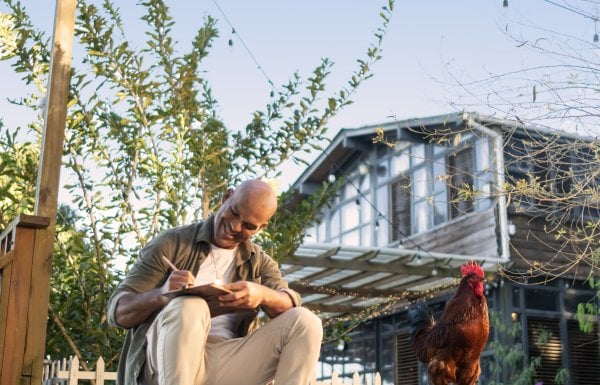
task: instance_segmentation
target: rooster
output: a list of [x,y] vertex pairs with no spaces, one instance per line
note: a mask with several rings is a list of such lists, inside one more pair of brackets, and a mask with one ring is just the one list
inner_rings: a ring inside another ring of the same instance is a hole
[[461,266],[461,273],[463,277],[455,294],[447,303],[439,321],[435,322],[427,307],[423,302],[419,302],[416,307],[409,311],[410,333],[410,343],[418,359],[426,366],[430,381],[434,385],[447,385],[451,383],[458,385],[474,385],[480,374],[480,355],[486,344],[489,334],[489,326],[488,309],[483,287],[484,275],[483,268],[473,261],[469,261]]

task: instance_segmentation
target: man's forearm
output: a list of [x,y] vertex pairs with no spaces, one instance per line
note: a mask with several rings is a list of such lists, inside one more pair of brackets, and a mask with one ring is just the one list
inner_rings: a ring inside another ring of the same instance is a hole
[[290,309],[294,306],[293,302],[289,294],[283,291],[275,290],[265,287],[266,293],[263,298],[261,305],[265,310],[271,317],[275,317],[284,312]]
[[144,293],[128,293],[119,298],[115,311],[115,320],[118,326],[128,329],[137,326],[148,318],[151,314],[165,306],[168,303],[169,299],[163,296],[161,287]]

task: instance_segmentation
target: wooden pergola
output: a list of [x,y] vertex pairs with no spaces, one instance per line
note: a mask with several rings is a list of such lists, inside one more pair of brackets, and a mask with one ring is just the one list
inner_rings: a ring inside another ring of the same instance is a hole
[[315,243],[301,245],[293,256],[285,260],[280,268],[291,288],[303,294],[303,305],[320,313],[324,318],[358,313],[391,312],[418,299],[430,297],[432,292],[454,290],[460,279],[460,267],[465,261],[476,260],[491,277],[497,272],[499,264],[497,258],[480,256],[451,254],[403,248],[385,248],[354,246],[345,246],[337,244]]
[[55,235],[57,204],[71,68],[76,0],[57,0],[54,25],[52,54],[44,120],[43,141],[39,160],[34,215],[20,214],[0,236],[0,384],[5,385],[41,384],[45,345],[52,264],[52,254]]

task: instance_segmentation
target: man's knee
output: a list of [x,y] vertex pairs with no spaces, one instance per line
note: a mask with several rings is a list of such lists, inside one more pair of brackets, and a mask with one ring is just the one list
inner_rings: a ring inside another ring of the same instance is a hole
[[183,327],[191,327],[194,325],[202,324],[210,320],[210,311],[207,303],[203,298],[192,296],[181,296],[172,299],[166,307],[162,310],[163,314],[162,315],[165,320],[171,319],[176,321]]
[[323,333],[323,328],[321,319],[317,316],[311,311],[305,308],[301,307],[296,307],[287,311],[286,313],[290,313],[289,315],[295,319],[298,327],[302,328],[309,337],[316,343],[320,344],[322,339]]

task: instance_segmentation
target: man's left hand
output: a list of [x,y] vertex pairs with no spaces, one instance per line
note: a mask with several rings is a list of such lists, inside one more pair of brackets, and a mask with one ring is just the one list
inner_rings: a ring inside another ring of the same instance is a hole
[[234,292],[226,295],[219,296],[220,303],[224,306],[245,309],[254,309],[262,304],[265,294],[266,287],[256,283],[247,281],[240,281],[229,284],[223,286],[228,289]]
[[234,292],[230,294],[219,296],[219,301],[222,306],[231,307],[241,309],[255,309],[260,306],[272,317],[276,316],[293,307],[293,302],[287,293],[269,288],[263,285],[254,282],[244,281],[237,281],[223,286]]

